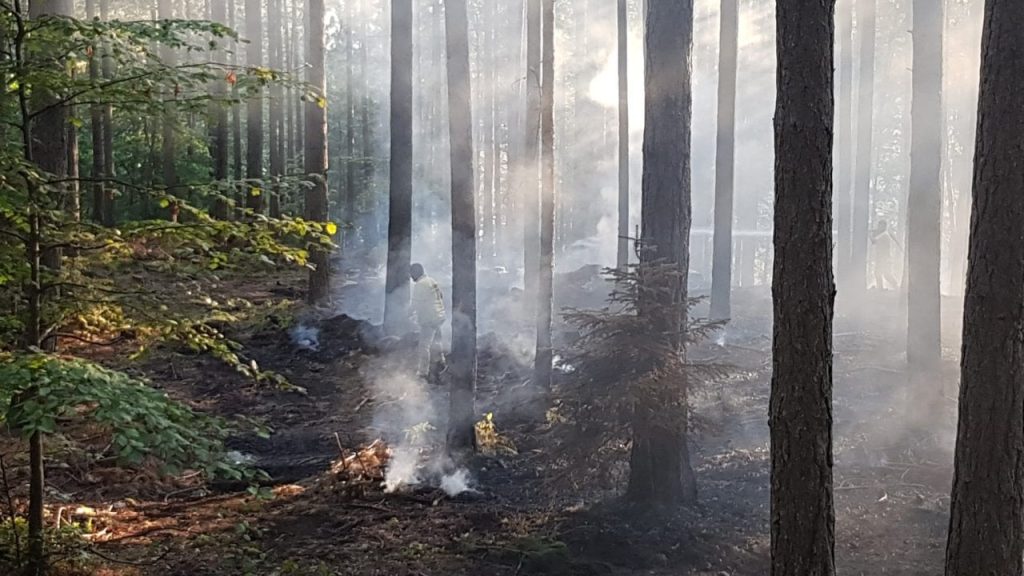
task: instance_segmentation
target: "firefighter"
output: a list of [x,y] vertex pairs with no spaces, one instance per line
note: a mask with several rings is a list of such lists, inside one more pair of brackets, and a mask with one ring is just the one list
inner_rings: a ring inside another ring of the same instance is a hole
[[417,263],[411,266],[410,275],[413,282],[411,305],[411,313],[419,331],[417,354],[417,372],[420,377],[429,378],[432,368],[445,366],[440,342],[442,326],[446,319],[446,310],[442,291],[437,282],[425,274],[423,266]]
[[902,248],[897,240],[889,229],[887,220],[879,220],[878,225],[871,235],[871,241],[874,246],[875,258],[874,276],[876,289],[884,291],[888,289],[887,284],[893,289],[899,289],[899,282],[894,272],[894,257]]

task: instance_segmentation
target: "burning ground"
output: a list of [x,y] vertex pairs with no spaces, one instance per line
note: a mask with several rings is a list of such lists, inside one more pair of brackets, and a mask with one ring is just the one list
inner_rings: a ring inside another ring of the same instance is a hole
[[[198,408],[227,416],[257,417],[274,431],[268,439],[251,434],[234,438],[230,448],[270,474],[262,490],[248,491],[245,483],[202,484],[194,473],[163,481],[152,474],[66,458],[50,463],[51,517],[88,525],[93,552],[84,573],[176,575],[295,574],[427,575],[484,574],[637,574],[758,575],[767,572],[769,503],[767,413],[770,372],[770,301],[765,291],[738,292],[736,317],[723,347],[712,343],[690,353],[732,365],[731,377],[699,388],[693,398],[697,423],[693,439],[701,506],[666,515],[634,514],[616,500],[622,464],[610,461],[605,474],[585,483],[568,483],[557,436],[543,418],[528,417],[534,407],[523,386],[522,357],[516,340],[492,335],[481,338],[480,381],[481,435],[486,453],[458,468],[441,456],[444,387],[424,387],[406,376],[401,360],[408,341],[383,339],[373,324],[335,315],[295,318],[286,308],[235,334],[260,366],[281,373],[305,393],[259,387],[212,360],[167,351],[151,360],[145,371],[158,386]],[[906,430],[900,336],[883,325],[865,325],[839,317],[836,340],[836,479],[838,562],[844,573],[923,575],[941,571],[951,471],[952,402],[929,425]],[[271,302],[290,295],[291,286],[267,282],[255,298]],[[6,455],[9,486],[23,485],[21,463]],[[6,445],[3,454],[17,454],[17,446]]]

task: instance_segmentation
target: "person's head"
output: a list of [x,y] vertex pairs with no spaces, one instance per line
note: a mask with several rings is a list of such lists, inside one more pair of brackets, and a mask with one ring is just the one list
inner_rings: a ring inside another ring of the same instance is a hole
[[422,265],[418,263],[413,263],[410,268],[410,275],[413,281],[417,281],[425,275],[424,269]]

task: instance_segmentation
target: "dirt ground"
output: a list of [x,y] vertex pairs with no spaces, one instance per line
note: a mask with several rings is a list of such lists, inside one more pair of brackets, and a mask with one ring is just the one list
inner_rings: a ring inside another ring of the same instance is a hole
[[[367,386],[364,369],[376,353],[361,346],[354,321],[324,322],[317,351],[299,349],[288,335],[286,314],[271,316],[248,332],[234,334],[263,368],[279,372],[306,390],[306,394],[270,389],[251,383],[217,361],[169,352],[150,361],[142,370],[158,387],[196,407],[227,416],[243,415],[260,419],[275,430],[269,439],[247,436],[234,439],[230,447],[270,474],[272,495],[226,484],[204,485],[194,475],[167,480],[93,463],[49,461],[52,510],[92,524],[95,550],[88,573],[163,576],[333,574],[409,576],[564,574],[741,576],[767,574],[769,542],[769,466],[767,411],[770,377],[770,295],[764,288],[737,292],[735,317],[723,346],[712,343],[690,353],[732,365],[733,377],[704,386],[693,395],[694,412],[704,424],[691,440],[700,493],[700,506],[666,514],[636,514],[619,504],[615,488],[555,483],[563,469],[548,449],[553,441],[543,426],[495,409],[496,428],[514,443],[518,453],[479,459],[472,464],[473,491],[453,498],[432,487],[386,495],[378,482],[348,482],[331,472],[332,463],[381,437],[374,418],[391,399],[379,397]],[[843,575],[930,575],[941,573],[951,480],[953,401],[947,400],[924,426],[905,426],[915,399],[907,397],[900,332],[839,314],[836,325],[835,424],[837,563]],[[485,409],[515,385],[517,376],[482,337],[481,404]],[[277,282],[247,287],[249,298],[267,301],[293,294],[299,284]],[[7,442],[4,451],[14,486],[23,478],[14,446]],[[938,386],[950,387],[956,376],[951,363]],[[898,302],[876,296],[897,317]]]

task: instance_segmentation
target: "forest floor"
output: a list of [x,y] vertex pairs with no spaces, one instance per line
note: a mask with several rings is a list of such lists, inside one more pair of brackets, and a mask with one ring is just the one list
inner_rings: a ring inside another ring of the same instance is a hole
[[[336,462],[385,436],[382,415],[402,398],[389,397],[365,375],[375,361],[374,351],[359,346],[358,323],[345,318],[322,322],[317,351],[299,349],[286,329],[293,309],[281,307],[231,334],[245,345],[248,356],[305,389],[304,394],[256,385],[214,360],[167,350],[151,358],[140,370],[158,387],[198,408],[226,416],[243,415],[260,419],[275,431],[266,441],[251,435],[234,439],[230,446],[270,474],[272,494],[247,492],[243,486],[205,485],[194,474],[169,480],[72,457],[64,450],[48,462],[52,514],[90,523],[96,553],[84,573],[173,576],[234,575],[367,575],[412,576],[565,574],[766,575],[769,544],[769,464],[767,410],[771,369],[770,295],[766,289],[738,290],[735,317],[724,345],[711,343],[692,353],[733,366],[733,376],[694,392],[694,413],[701,424],[690,442],[700,490],[700,506],[664,514],[634,514],[618,503],[615,486],[565,485],[546,426],[518,417],[507,400],[518,376],[502,357],[509,352],[488,335],[481,337],[481,407],[492,409],[497,430],[515,444],[516,452],[476,460],[470,470],[472,490],[452,498],[432,487],[386,495],[379,481],[348,477]],[[913,433],[906,424],[916,399],[907,397],[900,336],[881,320],[899,308],[893,297],[878,296],[878,321],[855,321],[840,314],[836,322],[835,425],[837,564],[848,575],[929,575],[941,573],[951,480],[953,400],[948,399]],[[254,301],[270,303],[299,294],[300,278],[288,280],[250,279],[234,289]],[[0,444],[16,497],[24,478],[19,446],[9,439]],[[955,370],[949,365],[937,387],[955,388]],[[103,360],[119,364],[120,350],[110,349]]]

